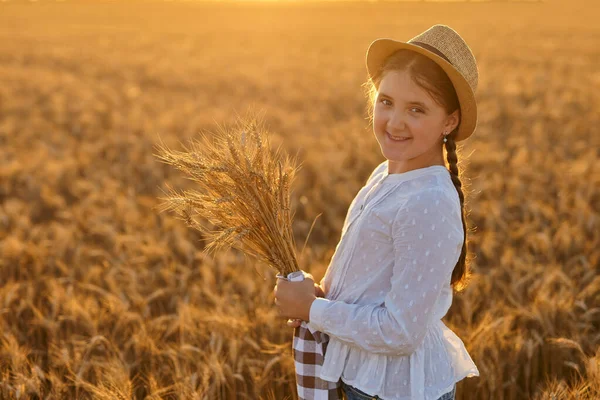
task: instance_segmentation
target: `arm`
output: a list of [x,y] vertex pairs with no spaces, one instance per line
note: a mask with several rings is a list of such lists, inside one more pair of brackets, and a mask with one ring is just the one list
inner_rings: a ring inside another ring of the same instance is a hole
[[456,212],[457,204],[446,193],[439,189],[428,189],[410,197],[404,207],[400,208],[393,223],[393,240],[395,259],[390,292],[386,295],[384,305],[359,305],[319,298],[314,301],[310,309],[310,323],[313,328],[334,336],[344,342],[373,353],[396,355],[409,355],[415,351],[422,342],[432,318],[432,310],[444,285],[448,282],[455,265],[458,260],[463,241],[462,218]]

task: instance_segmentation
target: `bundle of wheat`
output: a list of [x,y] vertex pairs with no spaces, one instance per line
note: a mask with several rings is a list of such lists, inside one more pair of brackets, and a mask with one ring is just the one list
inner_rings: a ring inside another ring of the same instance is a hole
[[290,186],[298,169],[295,159],[282,152],[280,147],[272,151],[268,134],[260,116],[238,117],[232,130],[218,126],[218,131],[212,135],[213,143],[202,133],[202,140],[191,140],[191,145],[183,151],[173,151],[162,142],[157,148],[160,154],[155,154],[160,160],[186,173],[190,179],[198,183],[200,191],[186,190],[180,192],[168,186],[169,190],[160,211],[172,210],[191,227],[203,232],[207,241],[206,252],[216,251],[226,246],[236,248],[265,262],[284,276],[299,270],[295,251],[296,247],[292,231],[292,216],[290,212]]

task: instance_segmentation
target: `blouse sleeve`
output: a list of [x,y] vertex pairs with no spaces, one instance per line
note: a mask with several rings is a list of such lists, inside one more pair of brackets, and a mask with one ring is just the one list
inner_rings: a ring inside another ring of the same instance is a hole
[[394,264],[390,290],[383,304],[358,305],[318,297],[310,307],[309,322],[312,328],[331,335],[342,341],[373,353],[396,355],[410,355],[417,349],[424,339],[428,326],[432,322],[433,308],[444,286],[448,282],[460,254],[464,238],[459,206],[444,189],[432,188],[412,195],[399,210],[392,224],[392,239],[394,250]]

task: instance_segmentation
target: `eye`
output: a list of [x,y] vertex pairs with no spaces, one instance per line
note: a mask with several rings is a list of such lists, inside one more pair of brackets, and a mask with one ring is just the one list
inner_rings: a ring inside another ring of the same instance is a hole
[[423,111],[419,108],[415,108],[417,107],[411,109],[414,110],[419,110],[417,112],[423,113]]
[[387,101],[389,102],[389,100],[385,99],[381,99],[380,102],[386,105],[389,105],[384,103]]

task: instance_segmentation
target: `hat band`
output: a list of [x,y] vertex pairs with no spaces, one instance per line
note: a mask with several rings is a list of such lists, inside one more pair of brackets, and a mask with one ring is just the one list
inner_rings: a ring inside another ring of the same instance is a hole
[[419,46],[428,50],[441,57],[447,61],[449,63],[453,65],[453,64],[444,54],[434,47],[426,43],[416,41],[412,41],[408,43],[410,43]]

